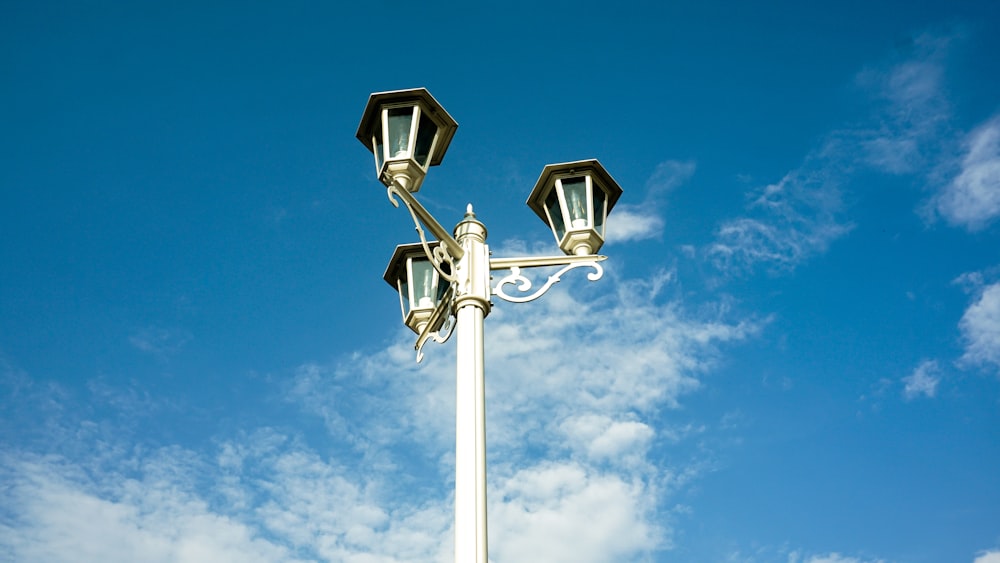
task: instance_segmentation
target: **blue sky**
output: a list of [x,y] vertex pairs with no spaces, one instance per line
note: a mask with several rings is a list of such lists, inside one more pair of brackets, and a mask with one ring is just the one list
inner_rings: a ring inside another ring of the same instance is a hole
[[559,251],[524,201],[545,164],[597,157],[625,190],[609,221],[605,278],[590,284],[577,272],[531,304],[498,303],[486,321],[490,552],[494,563],[667,561],[825,563],[1000,562],[1000,56],[1000,9],[991,2],[873,2],[665,5],[621,3],[410,4],[386,0],[367,4],[8,2],[0,24],[0,560],[42,562],[339,562],[450,562],[454,449],[454,343],[428,346],[418,366],[394,296],[380,278],[395,245],[415,240],[409,216],[388,204],[369,154],[353,136],[370,92],[425,86],[461,124],[442,165],[431,170],[418,196],[447,227],[473,202],[496,256]]

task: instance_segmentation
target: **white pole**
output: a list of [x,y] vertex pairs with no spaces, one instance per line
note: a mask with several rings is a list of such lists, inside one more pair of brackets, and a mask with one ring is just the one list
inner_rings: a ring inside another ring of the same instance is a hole
[[456,475],[455,508],[455,563],[488,563],[486,505],[485,381],[484,374],[484,318],[490,311],[489,252],[485,244],[486,228],[476,220],[470,204],[464,220],[455,229],[456,240],[464,249],[464,254],[457,264],[458,291],[455,302],[456,312],[457,363],[456,380]]

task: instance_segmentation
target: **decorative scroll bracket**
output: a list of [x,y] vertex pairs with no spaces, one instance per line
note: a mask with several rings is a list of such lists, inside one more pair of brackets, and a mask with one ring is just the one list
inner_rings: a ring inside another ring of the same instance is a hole
[[[443,343],[447,341],[454,331],[456,324],[450,317],[452,303],[455,293],[455,286],[453,283],[448,289],[429,319],[427,324],[418,337],[414,347],[416,351],[416,360],[419,364],[423,358],[423,354],[422,349],[428,340],[433,340],[438,343]],[[442,336],[441,331],[446,329],[446,333]]]
[[[395,207],[399,208],[399,202],[394,198],[397,196],[402,199],[413,220],[426,256],[442,278],[450,282],[455,282],[456,261],[463,256],[464,250],[447,232],[433,216],[414,198],[412,194],[400,185],[397,181],[393,181],[387,188],[387,196],[391,204]],[[440,245],[431,249],[422,225],[426,225],[433,235],[440,241]],[[442,265],[448,264],[447,269]]]
[[[512,273],[499,279],[491,292],[505,301],[517,303],[530,302],[542,296],[552,286],[560,281],[562,275],[570,270],[581,267],[590,267],[595,270],[587,275],[588,280],[597,282],[603,275],[603,269],[598,262],[605,260],[606,256],[590,255],[584,256],[534,257],[507,259],[491,259],[490,268],[495,270],[504,269],[510,269]],[[553,266],[565,266],[554,274],[549,276],[546,282],[532,294],[519,296],[508,294],[505,289],[505,285],[515,285],[516,290],[523,293],[527,293],[532,289],[533,285],[530,279],[520,273],[522,268]]]

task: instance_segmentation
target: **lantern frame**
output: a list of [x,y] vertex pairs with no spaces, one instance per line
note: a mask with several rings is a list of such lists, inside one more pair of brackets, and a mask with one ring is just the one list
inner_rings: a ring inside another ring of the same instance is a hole
[[[436,309],[444,297],[450,284],[437,270],[428,258],[422,242],[397,246],[382,278],[399,293],[400,306],[404,324],[419,335],[424,332]],[[431,251],[440,244],[434,242],[429,244]],[[439,327],[431,327],[431,331],[437,330]],[[424,280],[418,280],[418,276],[423,276]],[[443,323],[443,319],[439,319],[438,324]]]
[[[391,186],[394,181],[410,192],[418,192],[429,167],[440,164],[459,125],[425,88],[417,88],[376,93],[371,94],[359,125],[356,136],[374,156],[378,178],[385,186]],[[404,131],[400,129],[408,120],[408,128]],[[428,134],[429,127],[433,127],[433,133]]]
[[[549,227],[562,251],[569,255],[588,255],[596,253],[604,245],[607,217],[622,193],[622,189],[601,164],[595,159],[546,165],[526,203]],[[554,214],[557,207],[559,214]]]

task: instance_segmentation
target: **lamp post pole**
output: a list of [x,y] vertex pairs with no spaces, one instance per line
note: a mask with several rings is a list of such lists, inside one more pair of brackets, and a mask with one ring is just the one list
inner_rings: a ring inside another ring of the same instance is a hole
[[458,288],[454,302],[456,321],[456,451],[455,494],[455,562],[487,563],[485,401],[484,320],[490,310],[489,265],[489,251],[485,243],[487,231],[484,225],[476,219],[470,205],[465,217],[455,229],[456,240],[465,252],[457,266]]
[[[438,165],[458,125],[425,89],[372,93],[356,137],[374,154],[379,180],[386,186],[390,202],[398,208],[397,196],[406,205],[421,242],[397,247],[383,278],[399,292],[404,323],[419,336],[415,345],[418,363],[427,340],[443,343],[456,332],[456,459],[455,482],[455,563],[488,563],[487,537],[484,342],[484,320],[492,308],[491,297],[521,304],[539,298],[569,270],[585,266],[594,270],[587,278],[594,282],[604,274],[599,262],[606,258],[595,254],[604,242],[605,218],[623,191],[596,159],[546,166],[526,203],[549,225],[564,256],[536,256],[492,259],[486,241],[487,231],[470,206],[451,235],[415,198],[429,166]],[[520,272],[523,268],[562,267],[533,292],[531,281]],[[490,271],[511,270],[492,284]],[[436,238],[428,241],[425,228]]]

